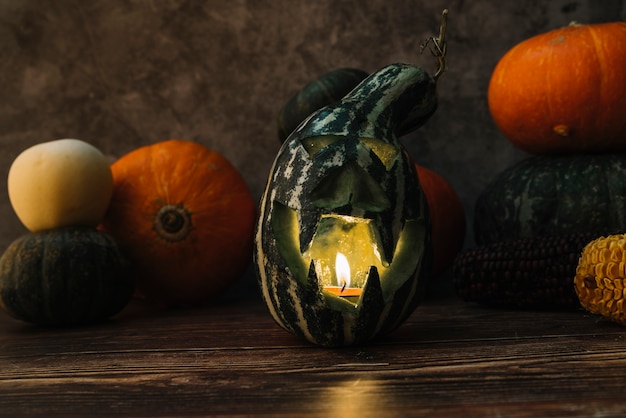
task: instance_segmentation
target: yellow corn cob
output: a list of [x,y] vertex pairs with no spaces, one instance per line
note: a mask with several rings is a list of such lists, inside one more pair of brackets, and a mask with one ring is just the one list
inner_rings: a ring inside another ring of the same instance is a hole
[[577,268],[574,282],[576,292],[582,307],[592,313],[601,315],[606,318],[626,325],[626,315],[624,301],[626,294],[624,286],[626,279],[626,233],[598,238],[587,244],[582,253]]

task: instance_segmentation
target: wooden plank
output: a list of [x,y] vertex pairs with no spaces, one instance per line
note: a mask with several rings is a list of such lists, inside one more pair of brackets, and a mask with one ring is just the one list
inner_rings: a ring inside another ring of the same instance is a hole
[[294,338],[276,325],[260,303],[228,305],[196,310],[155,312],[138,309],[123,314],[118,320],[99,326],[67,330],[37,329],[6,318],[0,319],[0,415],[97,415],[174,416],[216,414],[242,415],[269,414],[287,416],[337,414],[367,416],[404,415],[408,412],[444,416],[455,413],[464,416],[588,416],[591,412],[617,416],[626,410],[623,388],[626,381],[626,356],[623,342],[626,329],[580,312],[522,312],[487,309],[449,300],[430,302],[419,308],[404,326],[387,338],[364,346],[338,349],[319,348]]

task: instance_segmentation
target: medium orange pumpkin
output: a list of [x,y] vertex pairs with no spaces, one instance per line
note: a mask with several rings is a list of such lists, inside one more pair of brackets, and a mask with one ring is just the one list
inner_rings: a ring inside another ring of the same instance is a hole
[[466,230],[465,214],[463,206],[456,192],[446,179],[434,171],[425,167],[416,164],[417,173],[428,204],[430,214],[432,233],[433,259],[433,274],[438,275],[451,265],[454,259],[463,247]]
[[615,151],[626,149],[626,52],[626,22],[587,25],[574,24],[532,37],[516,45],[503,56],[494,69],[488,89],[488,102],[490,111],[496,124],[503,134],[518,148],[534,154],[553,154],[557,153]]
[[256,218],[256,205],[242,176],[226,158],[198,143],[178,140],[170,140],[137,149],[120,158],[111,166],[114,182],[114,193],[102,226],[115,237],[134,265],[138,292],[149,298],[168,305],[184,305],[202,303],[223,291],[243,275],[251,260],[254,226]]

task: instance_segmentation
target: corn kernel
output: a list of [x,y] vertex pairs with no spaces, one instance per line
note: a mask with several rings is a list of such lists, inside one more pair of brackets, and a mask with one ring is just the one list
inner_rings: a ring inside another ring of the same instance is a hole
[[594,272],[595,276],[599,278],[603,278],[606,276],[605,271],[605,264],[599,262],[595,264]]
[[613,280],[618,278],[619,276],[619,264],[616,263],[611,261],[607,263],[606,270],[607,277],[608,277]]

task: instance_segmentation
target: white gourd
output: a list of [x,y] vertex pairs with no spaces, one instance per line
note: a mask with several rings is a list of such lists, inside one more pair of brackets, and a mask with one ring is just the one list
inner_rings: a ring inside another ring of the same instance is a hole
[[35,145],[25,150],[15,159],[10,168],[8,176],[8,193],[11,204],[18,217],[27,229],[34,232],[67,226],[95,226],[99,224],[107,209],[113,192],[113,179],[110,166],[105,157],[96,147],[77,139],[60,139]]

